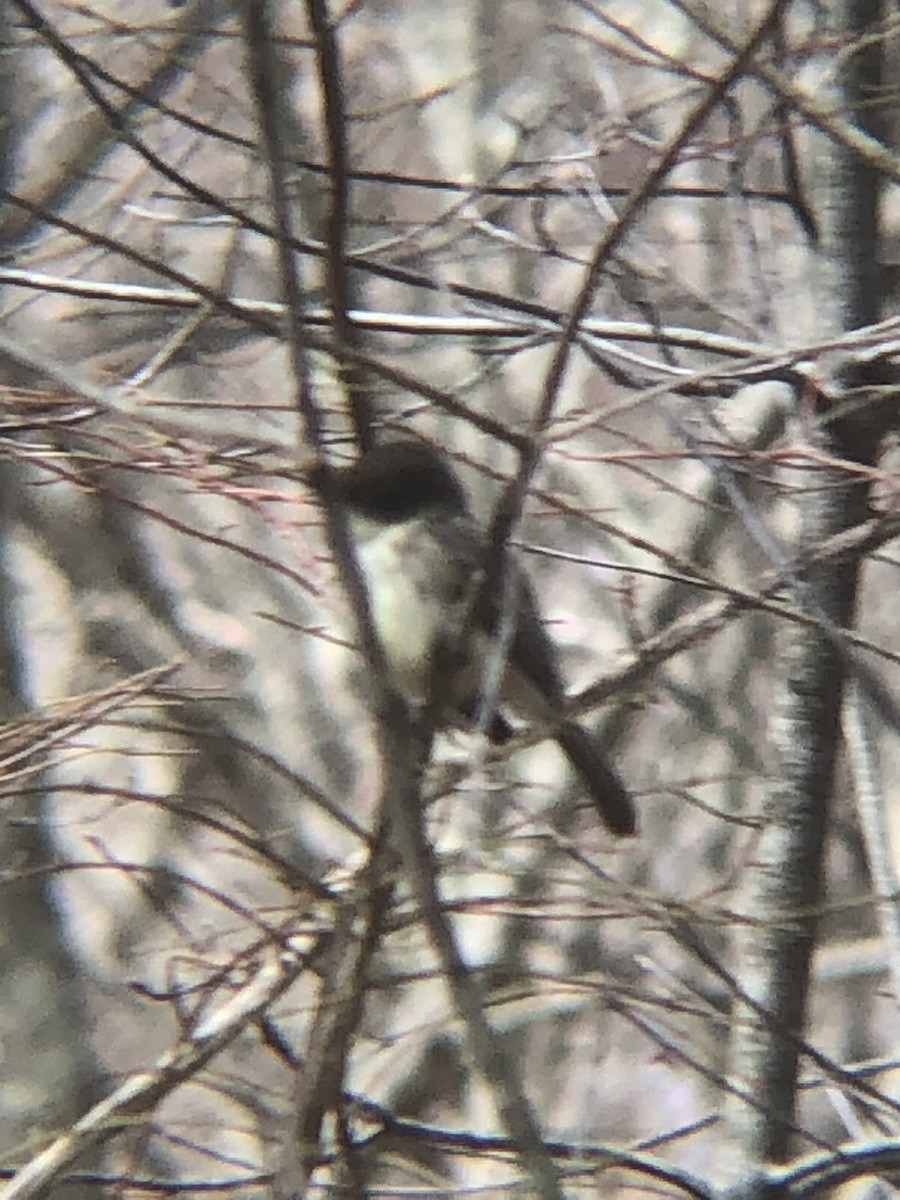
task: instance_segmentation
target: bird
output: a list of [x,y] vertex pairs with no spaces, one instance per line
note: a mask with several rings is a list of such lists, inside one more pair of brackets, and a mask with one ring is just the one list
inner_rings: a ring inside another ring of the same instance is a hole
[[466,493],[447,456],[430,444],[404,437],[375,444],[349,466],[319,466],[310,473],[311,484],[322,493],[325,473],[330,479],[330,493],[345,507],[350,535],[367,593],[372,620],[392,683],[413,713],[434,702],[436,686],[446,694],[446,724],[472,720],[481,710],[483,668],[504,624],[504,603],[510,616],[507,656],[499,685],[497,710],[489,715],[484,727],[492,742],[506,742],[514,732],[506,714],[546,726],[578,775],[604,825],[623,838],[637,832],[635,801],[616,769],[608,762],[595,737],[573,719],[565,718],[565,690],[556,648],[542,623],[535,595],[522,565],[511,555],[504,572],[488,570],[488,536],[470,511]]

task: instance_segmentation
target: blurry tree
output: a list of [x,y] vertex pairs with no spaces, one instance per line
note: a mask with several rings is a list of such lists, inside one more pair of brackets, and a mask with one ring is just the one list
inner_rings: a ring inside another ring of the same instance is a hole
[[[900,326],[892,308],[900,232],[896,10],[884,0],[767,0],[711,6],[688,0],[305,0],[11,1],[3,7],[0,395],[0,663],[2,1154],[7,1198],[68,1186],[129,1192],[484,1191],[523,1194],[811,1195],[850,1181],[880,1195],[900,1170],[898,838],[892,780],[898,778],[896,387]],[[426,438],[452,457],[481,519],[515,543],[561,651],[576,711],[592,722],[639,798],[640,836],[618,843],[601,828],[554,746],[528,729],[498,750],[468,730],[441,733],[424,764],[417,730],[378,683],[339,514],[313,500],[307,471],[401,433]]]

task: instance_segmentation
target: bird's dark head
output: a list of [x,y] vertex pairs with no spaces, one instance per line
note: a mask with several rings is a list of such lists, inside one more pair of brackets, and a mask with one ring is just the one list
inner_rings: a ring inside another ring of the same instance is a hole
[[467,511],[466,498],[461,484],[444,456],[429,446],[415,441],[395,441],[382,444],[363,454],[352,466],[330,471],[337,494],[351,510],[373,521],[383,524],[401,523],[436,508],[462,514]]

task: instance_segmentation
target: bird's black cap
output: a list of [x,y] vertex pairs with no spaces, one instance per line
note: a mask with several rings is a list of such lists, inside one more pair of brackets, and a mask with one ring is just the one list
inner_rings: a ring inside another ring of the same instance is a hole
[[[449,509],[458,513],[467,512],[466,496],[460,482],[444,456],[429,445],[411,440],[384,442],[368,451],[349,467],[328,470],[336,493],[351,509],[371,519],[389,524],[403,522],[433,508]],[[314,487],[321,484],[314,476],[311,481]]]

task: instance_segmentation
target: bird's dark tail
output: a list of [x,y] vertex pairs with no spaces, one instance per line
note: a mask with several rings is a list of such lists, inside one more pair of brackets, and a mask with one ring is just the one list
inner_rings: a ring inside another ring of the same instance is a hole
[[604,824],[614,833],[620,836],[630,836],[635,834],[637,826],[636,811],[632,797],[615,769],[607,762],[598,748],[595,739],[576,723],[570,723],[563,726],[556,735],[556,740],[585,784],[596,809]]

